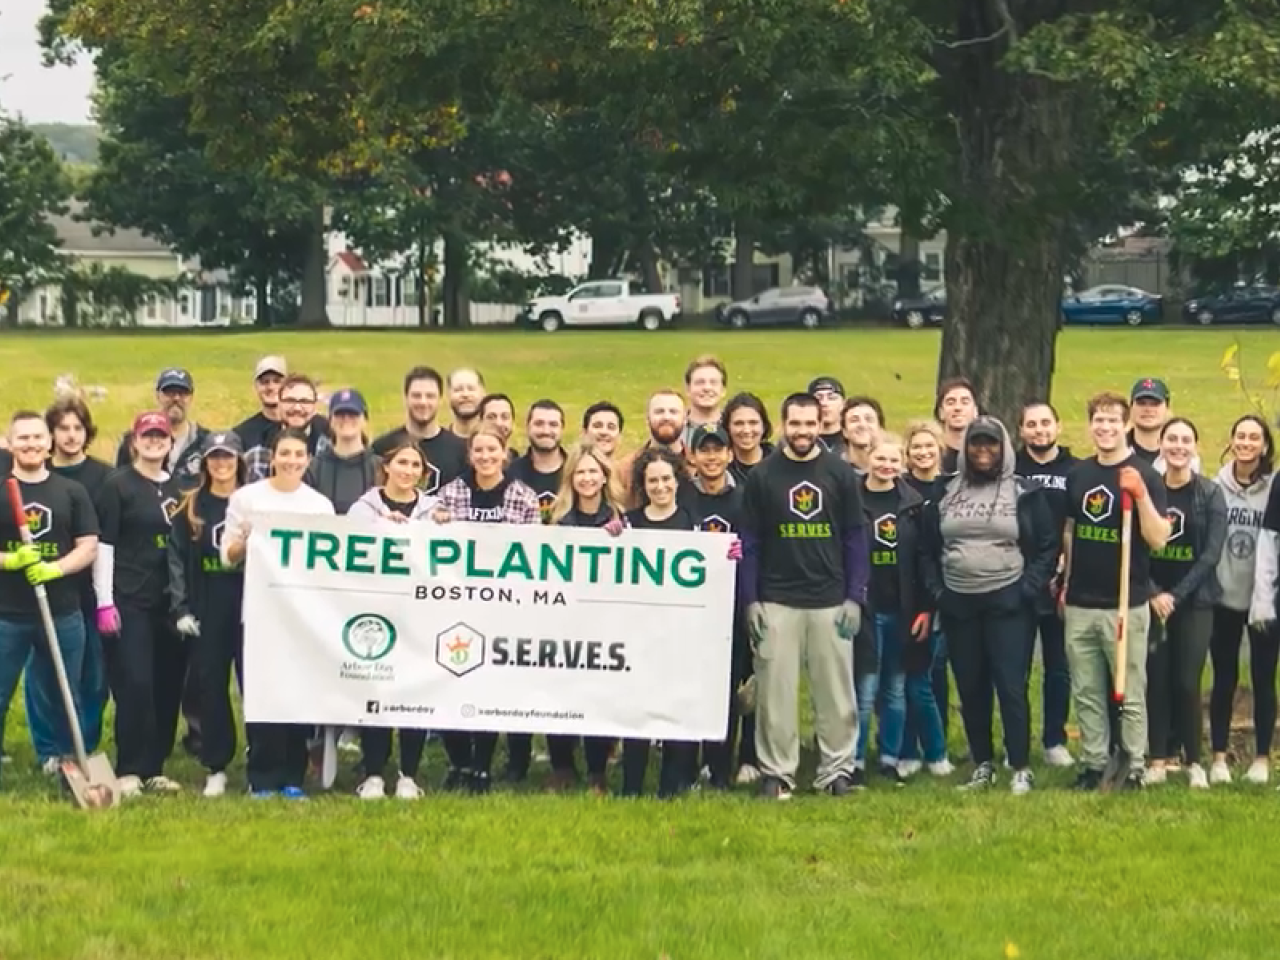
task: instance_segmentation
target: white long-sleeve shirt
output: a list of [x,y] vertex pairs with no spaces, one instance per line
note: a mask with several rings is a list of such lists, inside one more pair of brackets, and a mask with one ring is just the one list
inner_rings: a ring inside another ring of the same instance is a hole
[[228,550],[231,541],[238,536],[248,537],[252,530],[254,518],[274,514],[294,514],[331,515],[335,513],[333,505],[326,497],[306,485],[287,493],[276,489],[267,478],[247,485],[236,490],[229,499],[225,519],[226,526],[219,550],[222,562],[231,566]]

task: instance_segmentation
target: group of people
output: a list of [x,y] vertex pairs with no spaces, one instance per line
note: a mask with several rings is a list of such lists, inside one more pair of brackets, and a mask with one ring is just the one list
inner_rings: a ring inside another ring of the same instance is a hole
[[[1139,789],[1183,768],[1193,789],[1231,781],[1228,742],[1242,640],[1249,636],[1256,745],[1245,779],[1266,783],[1276,711],[1279,496],[1273,487],[1274,439],[1265,418],[1248,413],[1233,424],[1216,478],[1202,474],[1197,426],[1172,412],[1167,384],[1144,378],[1127,395],[1099,392],[1086,405],[1092,453],[1079,459],[1059,443],[1059,414],[1047,400],[1028,403],[1012,426],[981,412],[972,384],[959,378],[940,385],[933,414],[894,434],[876,397],[847,395],[838,378],[819,377],[781,402],[779,436],[759,396],[730,392],[724,363],[705,355],[688,364],[684,390],[657,390],[647,400],[644,444],[622,453],[623,410],[606,400],[587,407],[575,441],[558,402],[538,399],[524,412],[525,452],[517,452],[517,406],[473,369],[412,368],[403,378],[404,422],[371,440],[369,406],[356,388],[334,391],[322,416],[317,383],[269,356],[252,371],[259,411],[230,430],[209,430],[194,417],[195,381],[185,369],[164,369],[155,382],[156,409],[139,414],[109,464],[87,454],[97,432],[89,405],[75,394],[11,417],[0,472],[17,478],[29,544],[9,509],[0,511],[0,724],[25,670],[25,706],[36,755],[51,774],[72,744],[32,586],[44,584],[88,749],[98,748],[108,699],[114,700],[116,767],[124,794],[177,792],[165,769],[185,717],[184,745],[206,768],[205,796],[223,795],[239,739],[230,687],[243,683],[243,563],[255,516],[295,513],[351,515],[373,523],[539,523],[603,528],[616,537],[631,528],[734,533],[737,574],[730,702],[725,735],[711,743],[661,743],[657,793],[674,797],[699,785],[757,784],[764,797],[790,798],[800,757],[799,696],[803,671],[813,700],[818,760],[814,788],[839,797],[866,787],[870,772],[896,786],[921,773],[953,777],[947,746],[953,680],[972,767],[961,789],[988,789],[1000,780],[992,716],[998,706],[1010,789],[1020,795],[1033,789],[1030,681],[1037,636],[1043,669],[1043,762],[1078,767],[1077,788],[1097,789],[1115,739],[1132,760],[1125,788]],[[547,736],[552,790],[579,783],[578,753],[589,790],[605,793],[609,763],[619,762],[623,795],[644,793],[652,745],[646,740]],[[253,795],[301,797],[318,734],[312,727],[248,724],[247,783]],[[360,798],[421,797],[426,730],[359,729]],[[489,792],[499,734],[438,731],[448,761],[444,788]],[[507,734],[505,781],[524,781],[533,759],[533,735]],[[1202,763],[1201,675],[1211,658],[1210,769]],[[1117,678],[1117,619],[1124,617],[1128,639],[1119,712],[1107,709]],[[1067,720],[1074,707],[1080,755],[1068,749]],[[447,401],[453,424],[438,422]]]

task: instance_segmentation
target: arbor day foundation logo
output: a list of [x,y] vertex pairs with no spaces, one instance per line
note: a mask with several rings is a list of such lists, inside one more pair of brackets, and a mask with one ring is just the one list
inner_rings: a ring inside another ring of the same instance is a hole
[[467,624],[459,622],[440,632],[436,639],[436,659],[438,664],[455,676],[461,677],[484,665],[486,657],[486,639],[484,635]]
[[1090,520],[1097,523],[1108,518],[1113,510],[1115,496],[1107,487],[1100,485],[1091,489],[1084,494],[1082,505],[1082,512]]
[[387,656],[394,647],[397,639],[396,627],[385,617],[379,614],[366,613],[354,616],[347,621],[342,630],[342,642],[347,651],[357,659],[368,662],[378,661]]

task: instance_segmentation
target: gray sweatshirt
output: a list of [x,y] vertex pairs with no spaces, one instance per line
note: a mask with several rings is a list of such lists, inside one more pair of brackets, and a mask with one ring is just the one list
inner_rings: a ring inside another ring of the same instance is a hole
[[1256,552],[1261,524],[1273,480],[1271,475],[1245,488],[1238,483],[1234,475],[1232,464],[1228,462],[1218,473],[1216,481],[1223,491],[1227,508],[1227,536],[1225,546],[1217,568],[1217,577],[1223,591],[1221,605],[1236,611],[1248,611],[1253,594]]
[[[392,513],[383,501],[380,488],[375,487],[366,491],[350,508],[348,516],[367,519],[390,518]],[[411,520],[419,520],[430,519],[430,514],[439,503],[438,497],[418,491],[417,500],[412,512]]]
[[[982,416],[968,427],[958,460],[958,473],[948,484],[939,504],[940,530],[943,543],[941,565],[945,587],[957,594],[983,594],[1002,589],[1017,582],[1023,574],[1024,560],[1019,544],[1018,509],[1018,486],[1015,476],[1015,453],[1007,432],[999,420]],[[993,481],[972,476],[964,452],[970,432],[978,422],[997,429],[1002,441],[1003,455],[999,477]]]

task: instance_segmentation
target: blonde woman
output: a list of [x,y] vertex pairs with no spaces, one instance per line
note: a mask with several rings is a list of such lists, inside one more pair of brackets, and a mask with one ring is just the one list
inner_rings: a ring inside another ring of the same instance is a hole
[[937,424],[931,420],[916,420],[909,423],[904,435],[906,459],[906,470],[903,479],[927,501],[933,499],[940,475],[943,452],[943,436]]

